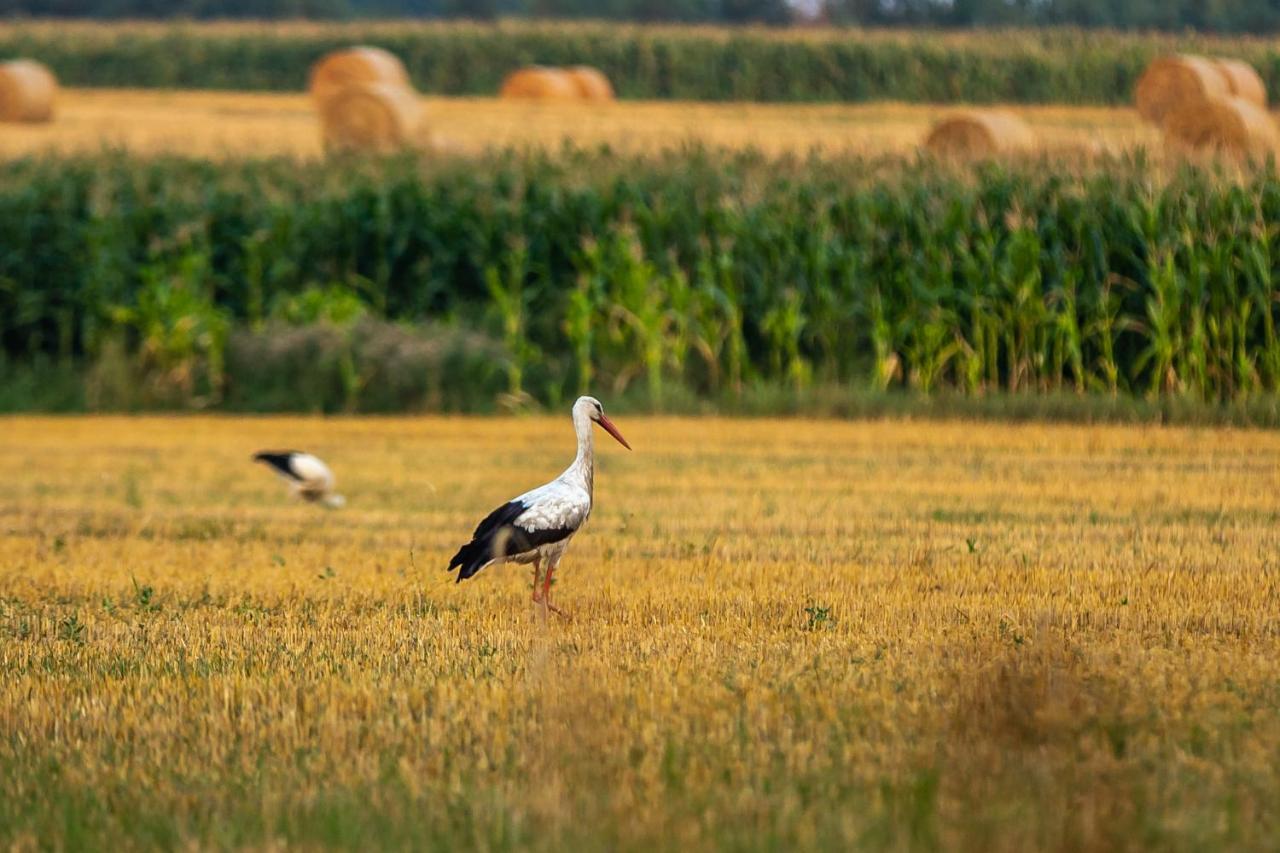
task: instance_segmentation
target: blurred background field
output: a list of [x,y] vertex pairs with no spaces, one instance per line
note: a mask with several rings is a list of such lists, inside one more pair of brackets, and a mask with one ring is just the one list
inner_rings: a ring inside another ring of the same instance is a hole
[[[0,57],[21,56],[45,65],[0,66],[19,105],[0,142],[0,410],[519,411],[557,406],[581,391],[603,389],[624,408],[658,411],[954,411],[944,396],[971,413],[1054,412],[1066,417],[1187,417],[1197,421],[1276,424],[1280,410],[1280,340],[1275,332],[1279,131],[1265,109],[1278,58],[1266,38],[1021,28],[982,31],[648,25],[504,20],[480,22],[11,22],[0,26]],[[1236,58],[1251,88],[1248,103],[1210,61],[1189,61],[1191,90],[1154,87],[1179,104],[1183,139],[1126,105],[1148,61],[1175,49]],[[520,100],[494,96],[510,74],[533,64],[594,67],[619,100]],[[364,40],[363,73],[389,74],[316,87],[317,61]],[[1207,124],[1202,98],[1226,98]]]
[[[784,104],[633,101],[593,104],[429,97],[422,99],[427,121],[418,142],[431,153],[477,155],[496,148],[608,147],[623,153],[654,153],[683,146],[755,150],[770,154],[914,154],[929,127],[949,107],[893,103],[788,105]],[[0,156],[60,153],[96,153],[108,147],[143,154],[251,157],[282,155],[317,158],[324,153],[314,108],[305,95],[157,90],[71,89],[60,93],[57,123],[9,126],[0,140]],[[1120,153],[1140,147],[1161,150],[1159,130],[1143,123],[1131,108],[1027,106],[1016,111],[1064,153]]]
[[1119,105],[1131,103],[1134,85],[1147,64],[1162,53],[1185,52],[1238,57],[1257,69],[1270,90],[1280,83],[1280,59],[1270,39],[1245,35],[1130,33],[1064,28],[976,30],[722,27],[586,22],[501,20],[496,22],[408,21],[370,22],[15,22],[0,26],[0,56],[28,56],[54,67],[65,86],[82,87],[304,91],[309,67],[328,52],[356,44],[374,44],[401,58],[416,89],[430,95],[492,96],[510,70],[529,64],[594,66],[604,72],[624,100],[649,99],[750,102],[858,102],[867,101]]
[[[572,847],[631,849],[1266,849],[1275,836],[1280,787],[1280,599],[1276,566],[1280,438],[1256,431],[620,417],[635,453],[602,447],[595,513],[564,562],[556,597],[576,618],[543,626],[532,611],[524,567],[492,569],[459,586],[442,569],[479,510],[563,466],[573,445],[565,416],[509,419],[8,418],[0,462],[0,840],[23,846],[565,849]],[[282,484],[248,460],[252,450],[287,443],[310,448],[333,464],[350,505],[340,514],[286,501]]]

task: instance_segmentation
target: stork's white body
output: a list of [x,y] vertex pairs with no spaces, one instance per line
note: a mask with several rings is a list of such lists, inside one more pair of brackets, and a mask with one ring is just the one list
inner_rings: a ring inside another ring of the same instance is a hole
[[[577,441],[577,452],[570,466],[552,481],[522,494],[490,513],[476,529],[471,541],[462,547],[450,562],[449,569],[459,568],[458,581],[467,579],[490,565],[503,562],[535,564],[534,600],[548,605],[551,578],[573,538],[589,518],[593,505],[594,463],[593,423],[598,423],[622,443],[629,447],[603,412],[603,407],[592,397],[580,397],[573,407],[573,420]],[[538,592],[538,572],[544,565],[546,571],[542,594]]]
[[530,532],[561,530],[568,530],[564,538],[503,558],[512,562],[529,563],[540,558],[554,565],[558,564],[573,537],[589,518],[593,501],[589,477],[584,483],[572,467],[555,480],[517,497],[512,501],[527,507],[514,521],[514,525]]
[[319,502],[334,509],[345,505],[345,498],[335,492],[336,480],[330,468],[321,460],[312,454],[298,451],[263,451],[255,455],[254,460],[268,465],[288,486],[292,495],[297,498],[311,502]]

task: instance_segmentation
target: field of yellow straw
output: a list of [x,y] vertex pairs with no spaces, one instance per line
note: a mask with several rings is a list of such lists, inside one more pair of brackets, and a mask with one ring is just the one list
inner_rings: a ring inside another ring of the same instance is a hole
[[[567,142],[587,146],[608,145],[623,152],[654,151],[694,143],[735,148],[754,147],[770,153],[821,151],[836,153],[914,153],[944,108],[926,105],[889,104],[831,105],[723,104],[675,102],[555,102],[477,98],[422,97],[423,144],[463,153],[476,153],[490,147],[558,147]],[[11,125],[0,138],[0,157],[52,151],[97,152],[105,146],[122,147],[140,153],[176,153],[206,156],[323,155],[317,110],[305,94],[281,94],[70,89],[59,94],[57,123],[38,126]],[[1131,108],[1011,107],[1041,138],[1052,141],[1055,149],[1120,151],[1141,145],[1157,149],[1162,143],[1159,129],[1143,123]]]
[[[33,847],[413,846],[418,849],[796,849],[966,849],[1267,848],[1280,830],[1280,434],[1147,428],[617,418],[636,452],[602,445],[595,514],[564,560],[556,597],[575,619],[543,623],[532,611],[524,567],[493,568],[460,585],[442,571],[451,552],[496,503],[559,472],[573,452],[569,419],[114,419],[6,419],[0,479],[0,844]],[[350,503],[335,513],[288,501],[280,482],[248,460],[253,450],[294,445],[329,460]]]

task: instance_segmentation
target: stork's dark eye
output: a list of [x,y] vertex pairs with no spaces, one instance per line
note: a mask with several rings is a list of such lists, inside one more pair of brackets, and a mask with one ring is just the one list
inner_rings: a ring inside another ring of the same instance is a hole
[[598,403],[594,403],[598,415],[603,415],[603,411],[602,406]]

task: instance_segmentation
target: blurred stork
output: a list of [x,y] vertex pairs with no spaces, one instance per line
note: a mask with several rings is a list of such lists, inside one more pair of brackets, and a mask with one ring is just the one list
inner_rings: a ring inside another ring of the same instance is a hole
[[255,454],[253,460],[267,465],[288,484],[291,492],[294,496],[310,502],[317,502],[331,508],[339,508],[345,505],[345,498],[335,492],[335,478],[329,467],[321,460],[312,454],[299,451],[263,451]]
[[598,424],[629,451],[630,446],[612,422],[605,416],[602,405],[594,397],[582,396],[573,405],[572,416],[577,439],[577,453],[572,463],[559,477],[508,502],[491,512],[477,527],[470,542],[462,546],[449,562],[448,570],[458,569],[457,582],[465,580],[491,564],[504,562],[533,563],[533,602],[561,616],[567,615],[551,603],[552,578],[573,536],[587,520],[593,505],[594,454],[592,423]]

